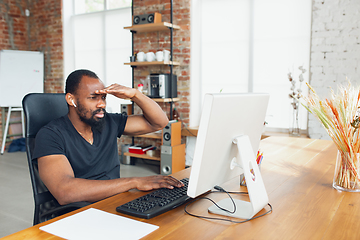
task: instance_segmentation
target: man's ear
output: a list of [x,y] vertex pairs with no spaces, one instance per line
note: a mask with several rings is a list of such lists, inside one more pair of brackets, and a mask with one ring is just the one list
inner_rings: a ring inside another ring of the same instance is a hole
[[69,106],[77,107],[76,106],[76,105],[74,101],[74,95],[70,94],[72,93],[67,93],[65,96],[66,101]]

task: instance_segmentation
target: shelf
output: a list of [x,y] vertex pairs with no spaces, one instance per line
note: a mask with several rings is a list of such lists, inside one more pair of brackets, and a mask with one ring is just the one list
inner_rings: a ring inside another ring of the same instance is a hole
[[[198,127],[194,127],[190,128],[182,128],[181,131],[181,136],[188,136],[197,137],[198,129]],[[161,139],[162,137],[162,132],[160,131],[161,132],[147,133],[149,134],[136,135],[133,137],[148,138],[157,139]]]
[[180,98],[150,98],[154,101],[157,102],[166,103],[171,102],[175,102],[180,101]]
[[162,132],[154,132],[156,133],[151,133],[139,135],[135,135],[134,137],[148,138],[157,139],[161,139],[162,137]]
[[180,28],[180,26],[176,25],[166,22],[160,22],[162,23],[157,23],[143,24],[130,26],[128,27],[124,27],[124,29],[125,29],[137,32],[147,32],[164,31],[169,30],[169,28],[173,28],[175,30],[179,30]]
[[[177,102],[180,101],[180,98],[151,98],[153,101],[163,103],[173,102]],[[128,100],[132,101],[131,99],[126,99],[124,100]]]
[[124,63],[124,65],[139,66],[147,66],[164,65],[168,65],[179,66],[180,64],[179,62],[169,61],[154,61],[150,62],[144,61],[146,62],[136,62]]
[[150,156],[146,154],[136,154],[134,153],[124,152],[124,155],[127,156],[139,158],[153,160],[157,161],[161,161],[160,155],[160,151],[156,151],[155,156]]

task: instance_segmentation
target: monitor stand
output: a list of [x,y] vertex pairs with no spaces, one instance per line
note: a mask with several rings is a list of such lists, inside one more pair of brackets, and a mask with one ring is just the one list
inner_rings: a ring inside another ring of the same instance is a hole
[[[233,199],[236,205],[236,212],[232,214],[224,211],[220,209],[214,205],[207,210],[212,213],[222,215],[229,216],[237,218],[246,219],[250,219],[268,204],[268,197],[262,178],[261,174],[256,162],[256,156],[255,156],[248,135],[243,135],[236,138],[232,142],[237,145],[240,159],[233,158],[230,168],[231,166],[232,170],[235,167],[240,167],[244,170],[244,174],[247,186],[250,202],[236,199]],[[229,197],[218,202],[217,204],[223,208],[233,211],[234,207],[233,203]],[[251,169],[254,169],[252,174]]]

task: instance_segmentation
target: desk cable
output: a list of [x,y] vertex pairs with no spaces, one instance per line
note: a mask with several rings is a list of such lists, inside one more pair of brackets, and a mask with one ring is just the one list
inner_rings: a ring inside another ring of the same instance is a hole
[[187,210],[187,207],[191,204],[195,202],[203,199],[211,201],[215,206],[224,211],[232,214],[236,212],[236,205],[233,199],[230,194],[248,194],[248,192],[229,192],[218,186],[213,187],[218,191],[211,191],[211,193],[218,193],[225,192],[230,198],[234,206],[234,210],[232,211],[225,209],[221,207],[213,200],[207,197],[202,197],[194,199],[185,205],[184,211],[189,215],[195,217],[204,219],[213,220],[225,221],[235,223],[243,223],[259,218],[272,212],[272,206],[269,202],[267,205],[271,208],[267,212],[258,216],[248,219],[241,221],[236,221],[229,219],[225,218],[221,218],[209,217],[198,215],[191,213]]

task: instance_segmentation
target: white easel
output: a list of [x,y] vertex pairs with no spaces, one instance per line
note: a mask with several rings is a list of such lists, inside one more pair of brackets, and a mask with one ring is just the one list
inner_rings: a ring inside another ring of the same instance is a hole
[[23,136],[25,135],[23,117],[22,103],[21,102],[24,96],[29,93],[40,93],[44,92],[44,52],[35,51],[5,50],[0,50],[0,107],[5,109],[8,108],[6,124],[2,137],[3,140],[0,152],[3,154],[10,123],[10,118],[11,112],[17,111],[21,111],[22,120]]
[[8,111],[5,128],[3,134],[3,139],[1,149],[1,154],[2,156],[5,150],[5,145],[7,137],[8,129],[9,131],[10,120],[11,112],[17,111],[21,111],[21,115],[22,131],[22,136],[25,137],[25,130],[24,123],[23,119],[24,119],[23,109],[20,107],[8,107]]

